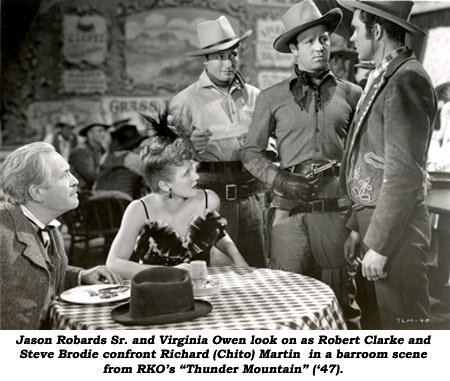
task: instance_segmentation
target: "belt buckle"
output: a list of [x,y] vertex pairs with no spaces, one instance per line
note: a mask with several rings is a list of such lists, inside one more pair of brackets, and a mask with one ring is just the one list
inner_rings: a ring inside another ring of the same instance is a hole
[[226,184],[225,187],[225,200],[230,201],[235,201],[237,198],[237,185],[235,184]]
[[324,200],[313,200],[312,203],[312,213],[323,213],[325,208],[324,209],[325,204]]

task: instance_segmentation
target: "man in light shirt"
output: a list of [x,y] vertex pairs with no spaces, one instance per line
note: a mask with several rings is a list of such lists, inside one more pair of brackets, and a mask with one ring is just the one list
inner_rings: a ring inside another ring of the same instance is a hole
[[200,162],[198,172],[200,176],[199,185],[214,191],[219,195],[221,202],[220,214],[228,221],[227,230],[248,264],[255,267],[265,267],[263,231],[263,216],[264,200],[262,184],[243,168],[241,161],[241,149],[251,121],[254,107],[259,90],[245,82],[243,76],[238,72],[239,54],[239,44],[250,36],[251,30],[238,37],[227,18],[221,15],[217,20],[210,20],[200,23],[197,28],[201,49],[187,55],[195,57],[202,57],[205,68],[198,80],[175,96],[171,103],[171,112],[181,120],[182,126],[189,136],[197,152],[196,159]]

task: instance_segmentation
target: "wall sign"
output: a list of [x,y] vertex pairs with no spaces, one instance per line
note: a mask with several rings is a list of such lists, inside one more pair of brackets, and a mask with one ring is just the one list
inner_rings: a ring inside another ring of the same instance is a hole
[[119,120],[129,118],[138,126],[142,124],[140,120],[139,113],[148,114],[154,116],[160,111],[162,111],[167,108],[171,97],[133,96],[128,97],[124,96],[108,96],[102,98],[102,111],[105,116],[105,120],[110,123]]
[[266,6],[281,7],[283,6],[290,7],[299,2],[298,0],[247,0],[247,3],[251,5],[262,6]]
[[107,50],[107,41],[108,39],[106,21],[104,17],[96,15],[83,16],[69,15],[64,15],[63,20],[63,55],[67,62],[74,63],[86,62],[95,65],[99,65],[104,61]]
[[256,56],[256,64],[260,67],[270,67],[289,68],[293,66],[294,59],[292,54],[285,54],[276,52],[273,47],[273,41],[285,30],[281,20],[265,19],[259,19],[257,22],[257,33]]
[[107,89],[107,79],[103,71],[99,70],[82,71],[78,70],[64,70],[62,77],[62,81],[64,92],[67,93],[86,94],[93,93],[104,93]]
[[63,101],[42,101],[31,103],[27,108],[26,113],[28,125],[34,130],[43,138],[48,133],[52,132],[57,119],[61,114],[68,113],[73,114],[77,122],[78,129],[82,127],[86,120],[90,119],[91,115],[100,115],[101,111],[100,102],[91,100],[71,99]]

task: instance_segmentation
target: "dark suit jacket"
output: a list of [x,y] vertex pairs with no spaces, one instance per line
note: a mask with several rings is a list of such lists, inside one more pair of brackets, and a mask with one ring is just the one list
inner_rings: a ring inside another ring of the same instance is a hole
[[341,185],[346,188],[349,195],[356,205],[374,208],[373,216],[363,241],[368,247],[384,255],[390,255],[407,225],[412,209],[424,197],[425,165],[437,104],[436,97],[430,78],[410,50],[395,58],[389,65],[385,73],[375,80],[354,118],[344,154],[341,171]]
[[71,154],[69,159],[69,163],[71,166],[71,170],[74,175],[79,181],[79,188],[83,190],[92,190],[92,187],[97,178],[100,164],[101,157],[104,151],[99,145],[94,146],[86,142],[86,143],[76,148]]
[[19,206],[3,202],[0,206],[0,279],[1,292],[0,305],[0,329],[39,329],[47,309],[47,297],[51,280],[55,279],[55,286],[57,294],[77,285],[77,279],[80,268],[69,266],[63,243],[62,235],[56,229],[51,233],[55,248],[56,254],[55,266],[53,266],[32,224],[25,216]]

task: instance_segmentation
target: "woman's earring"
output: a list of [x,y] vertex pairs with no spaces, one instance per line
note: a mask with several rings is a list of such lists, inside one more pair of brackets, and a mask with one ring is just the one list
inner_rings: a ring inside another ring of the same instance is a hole
[[172,199],[173,197],[172,187],[171,189],[170,187],[169,192],[169,196],[168,194],[169,199]]

